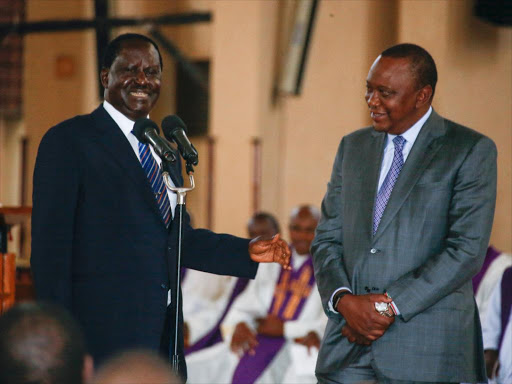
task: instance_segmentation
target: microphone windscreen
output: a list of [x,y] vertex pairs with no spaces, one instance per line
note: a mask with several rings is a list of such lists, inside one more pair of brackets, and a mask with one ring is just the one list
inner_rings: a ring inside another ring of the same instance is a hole
[[141,118],[136,120],[132,131],[139,141],[143,143],[147,143],[147,140],[144,134],[145,131],[149,128],[155,129],[157,133],[159,132],[159,128],[157,124],[151,120],[147,118]]
[[169,115],[162,120],[162,129],[164,133],[164,135],[168,138],[173,135],[174,130],[183,129],[187,134],[187,129],[185,123],[176,115]]

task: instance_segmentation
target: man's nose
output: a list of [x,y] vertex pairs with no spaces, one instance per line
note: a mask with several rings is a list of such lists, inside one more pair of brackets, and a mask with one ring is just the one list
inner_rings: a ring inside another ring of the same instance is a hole
[[143,84],[147,83],[147,79],[146,75],[143,70],[138,70],[140,71],[137,71],[135,79],[138,84]]
[[379,105],[380,101],[376,92],[372,92],[367,94],[367,98],[366,100],[369,107],[374,107]]

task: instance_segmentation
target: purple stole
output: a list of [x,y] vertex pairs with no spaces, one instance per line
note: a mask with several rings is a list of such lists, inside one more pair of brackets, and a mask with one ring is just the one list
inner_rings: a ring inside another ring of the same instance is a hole
[[220,329],[220,325],[224,319],[227,313],[235,299],[240,295],[246,287],[250,279],[244,278],[238,278],[238,279],[226,306],[220,318],[214,327],[204,336],[195,343],[185,350],[185,355],[192,353],[204,348],[212,346],[223,340]]
[[[315,283],[312,258],[310,254],[299,270],[291,271],[282,269],[274,291],[274,296],[268,314],[272,314],[278,317],[283,321],[296,320],[300,314]],[[250,384],[254,383],[281,349],[286,341],[284,337],[271,337],[258,334],[257,339],[259,343],[255,350],[255,354],[252,356],[246,353],[240,360],[232,379],[232,384]]]
[[488,269],[492,263],[501,253],[501,252],[496,249],[492,246],[489,246],[481,269],[472,279],[473,285],[474,294],[476,294],[479,286]]
[[183,267],[181,267],[180,272],[180,283],[183,283],[184,279],[185,280],[187,273],[188,269]]
[[501,332],[499,342],[498,350],[500,350],[502,343],[506,327],[507,327],[509,319],[511,315],[512,305],[512,267],[508,267],[504,272],[502,277],[501,286]]

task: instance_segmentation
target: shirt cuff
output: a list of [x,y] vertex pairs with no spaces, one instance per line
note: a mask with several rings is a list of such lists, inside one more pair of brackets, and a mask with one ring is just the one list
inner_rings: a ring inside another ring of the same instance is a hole
[[[394,301],[393,300],[390,304],[390,305],[395,316],[399,316],[400,314],[400,312]],[[388,298],[392,299],[390,295],[386,292],[385,294]]]
[[328,307],[331,312],[338,314],[338,312],[334,309],[333,304],[333,299],[337,292],[338,293],[340,291],[346,291],[350,293],[352,293],[351,289],[350,289],[347,287],[341,287],[337,289],[336,289],[331,296],[329,301],[328,303]]
[[394,301],[393,301],[389,304],[391,304],[392,309],[396,316],[399,316],[400,314],[400,312]]

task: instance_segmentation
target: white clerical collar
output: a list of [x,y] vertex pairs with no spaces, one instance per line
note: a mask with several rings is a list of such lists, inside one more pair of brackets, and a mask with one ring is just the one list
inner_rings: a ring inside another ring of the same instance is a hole
[[309,255],[310,254],[303,254],[305,255],[298,254],[296,250],[292,247],[291,249],[292,253],[291,258],[292,256],[292,264],[293,270],[298,270],[304,263],[307,259]]
[[[430,106],[427,112],[410,128],[400,135],[412,146],[413,145],[423,126],[426,121],[430,116],[432,112],[432,107]],[[388,132],[388,137],[387,142],[389,143],[398,135],[389,134]]]

